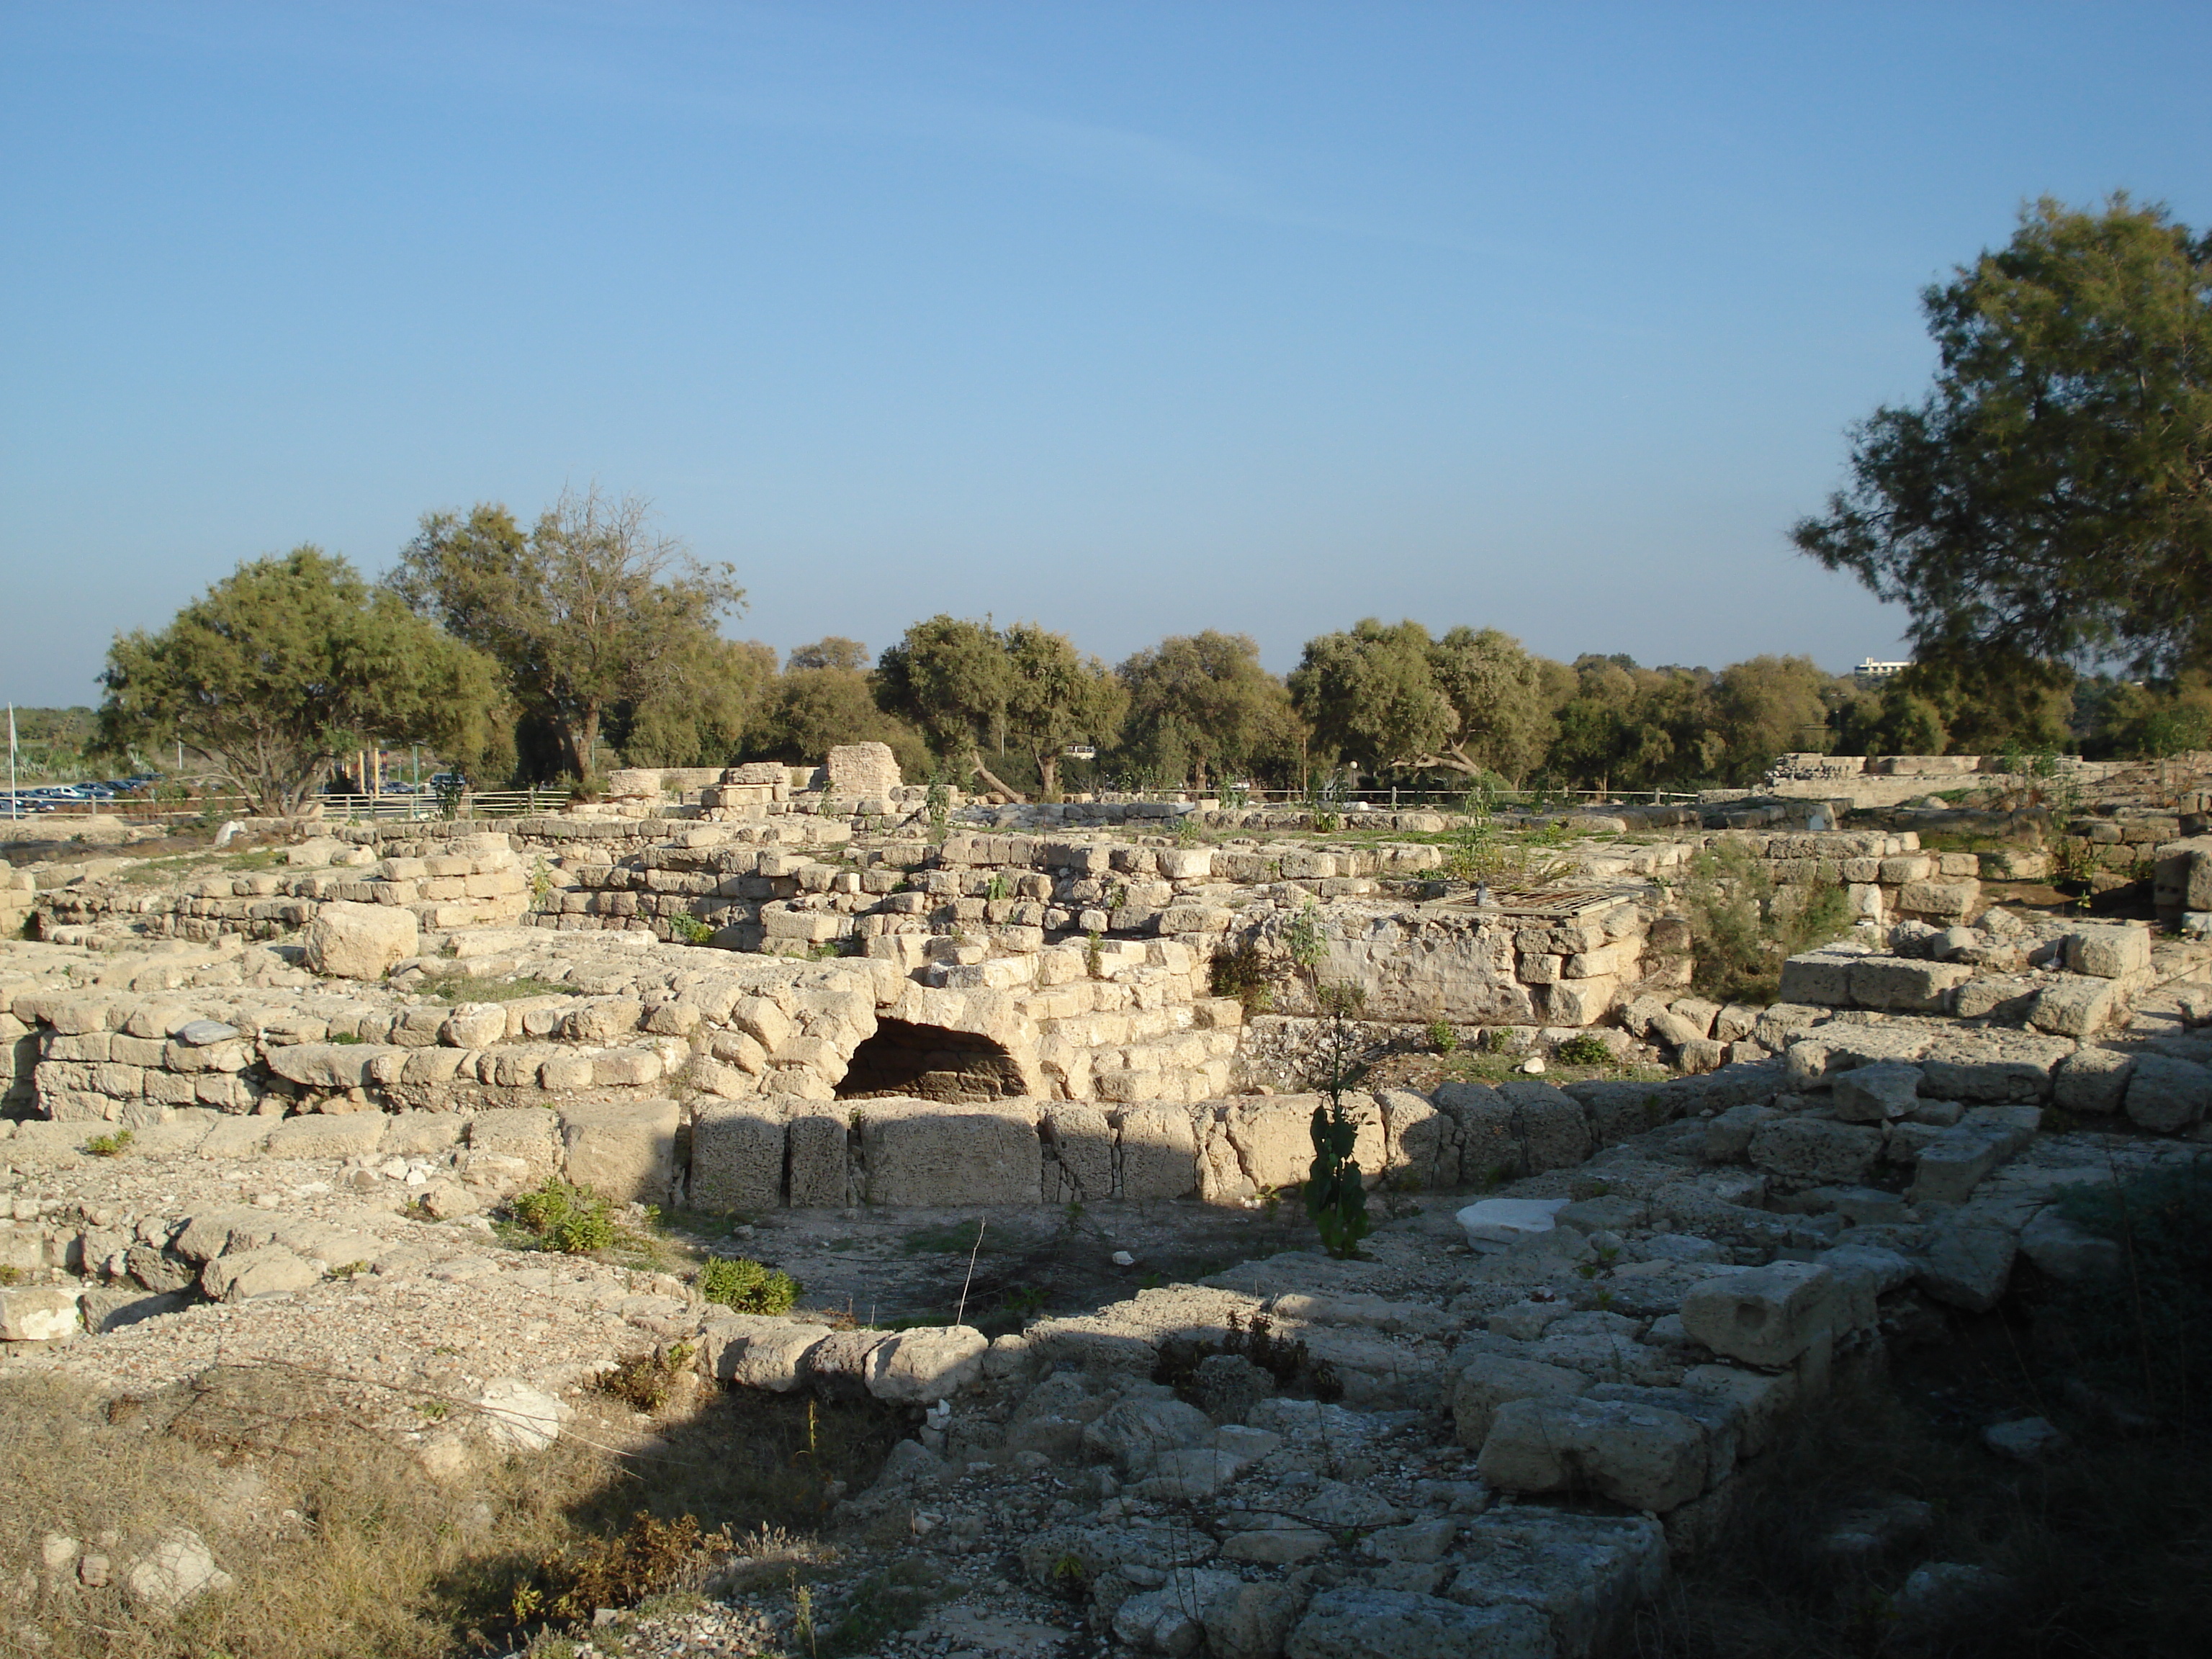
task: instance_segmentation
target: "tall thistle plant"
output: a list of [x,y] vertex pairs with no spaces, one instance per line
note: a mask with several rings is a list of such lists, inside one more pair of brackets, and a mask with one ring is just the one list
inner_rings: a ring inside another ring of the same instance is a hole
[[1357,1022],[1364,1011],[1365,989],[1357,985],[1322,982],[1320,975],[1323,957],[1318,907],[1310,901],[1289,927],[1288,939],[1292,969],[1307,982],[1322,1012],[1325,1101],[1314,1109],[1309,1128],[1315,1155],[1301,1191],[1304,1206],[1329,1255],[1343,1259],[1358,1255],[1362,1240],[1371,1231],[1362,1174],[1354,1157],[1359,1124],[1345,1105],[1346,1090],[1358,1062],[1361,1042]]

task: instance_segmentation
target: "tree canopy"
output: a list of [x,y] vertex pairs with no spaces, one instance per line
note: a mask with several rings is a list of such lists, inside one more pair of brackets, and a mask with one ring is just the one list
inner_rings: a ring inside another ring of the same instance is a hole
[[1261,666],[1257,644],[1250,636],[1208,630],[1194,635],[1173,636],[1126,659],[1118,672],[1129,700],[1119,758],[1141,774],[1171,781],[1188,778],[1199,791],[1226,776],[1279,768],[1297,752],[1297,723],[1284,682]]
[[634,496],[611,501],[595,489],[566,493],[525,533],[505,506],[480,503],[464,519],[450,512],[428,514],[389,580],[412,606],[500,662],[520,707],[558,733],[565,767],[580,779],[591,772],[594,748],[611,713],[623,706],[651,732],[670,721],[653,710],[656,701],[695,699],[702,673],[738,665],[718,648],[720,616],[744,609],[732,567],[705,565],[653,526],[648,505]]
[[1933,388],[1917,406],[1880,409],[1851,432],[1849,485],[1791,532],[1802,550],[1909,608],[1917,656],[1953,660],[2008,653],[2050,662],[2119,659],[2170,673],[2212,662],[2212,232],[2197,238],[2162,210],[2115,195],[2100,212],[2075,210],[2047,198],[2025,210],[2011,242],[1922,295],[1941,362]]
[[1497,629],[1456,627],[1437,640],[1413,620],[1387,627],[1371,617],[1347,630],[1308,641],[1300,665],[1289,677],[1290,695],[1321,748],[1340,759],[1380,770],[1445,770],[1472,777],[1493,773],[1517,781],[1541,761],[1555,731],[1545,674],[1519,641]]
[[1006,629],[942,614],[915,624],[879,659],[878,687],[884,708],[919,725],[939,755],[1000,793],[1018,799],[1021,793],[991,770],[982,755],[987,748],[1002,754],[1010,747],[1033,767],[1047,799],[1057,799],[1062,753],[1071,744],[1112,739],[1126,703],[1120,683],[1097,659],[1080,654],[1066,636],[1024,622]]
[[130,743],[179,740],[206,755],[216,769],[267,814],[290,816],[330,778],[340,759],[370,741],[419,741],[469,768],[501,741],[495,665],[410,611],[394,593],[370,587],[346,561],[304,545],[289,554],[245,563],[183,609],[165,630],[118,636],[108,653],[100,715],[103,743],[119,750]]

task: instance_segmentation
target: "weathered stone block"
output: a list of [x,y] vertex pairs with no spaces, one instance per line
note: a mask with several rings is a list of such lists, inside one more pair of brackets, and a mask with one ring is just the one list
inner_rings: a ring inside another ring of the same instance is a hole
[[2146,971],[2151,967],[2151,938],[2148,928],[2121,926],[2080,927],[2063,938],[2065,964],[2070,972],[2107,979],[2118,979]]
[[1862,1182],[1881,1149],[1881,1133],[1874,1127],[1802,1115],[1778,1116],[1757,1126],[1746,1151],[1751,1163],[1774,1174],[1816,1184],[1854,1184]]
[[376,981],[399,962],[416,953],[420,931],[415,916],[404,908],[336,901],[323,904],[307,927],[303,939],[308,968],[325,976]]
[[706,1105],[696,1111],[691,1127],[689,1202],[695,1208],[729,1212],[757,1213],[780,1206],[783,1203],[787,1125],[781,1112],[750,1106]]
[[1699,1423],[1674,1412],[1622,1401],[1553,1401],[1524,1397],[1498,1408],[1477,1464],[1484,1480],[1515,1492],[1547,1492],[1584,1487],[1631,1508],[1663,1513],[1698,1495],[1707,1484],[1710,1470],[1706,1431]]
[[2084,1048],[2061,1061],[2052,1074],[2052,1097],[2056,1104],[2069,1110],[2103,1116],[2119,1112],[2134,1063],[2131,1056],[2106,1048]]
[[1838,1311],[1836,1279],[1827,1268],[1815,1264],[1781,1261],[1750,1272],[1701,1281],[1685,1296],[1680,1310],[1684,1328],[1691,1337],[1724,1357],[1765,1367],[1784,1367],[1834,1329]]
[[1181,1198],[1193,1193],[1197,1188],[1197,1139],[1188,1109],[1176,1106],[1139,1105],[1125,1109],[1115,1115],[1120,1160],[1121,1197],[1133,1200]]
[[1042,1158],[1036,1109],[1030,1106],[992,1107],[873,1099],[861,1104],[861,1139],[869,1202],[882,1205],[934,1206],[1036,1203],[1041,1187]]
[[2174,1133],[2200,1121],[2212,1105],[2212,1072],[2200,1065],[2165,1055],[2147,1053],[2137,1055],[2125,1086],[2123,1108],[2129,1119],[2142,1127],[2162,1133]]
[[1587,1392],[1590,1381],[1580,1373],[1563,1367],[1500,1355],[1484,1355],[1462,1371],[1451,1401],[1457,1437],[1462,1444],[1480,1449],[1486,1439],[1498,1409],[1512,1401],[1528,1398],[1569,1399]]
[[643,1202],[662,1204],[668,1202],[675,1170],[677,1133],[684,1118],[681,1107],[673,1100],[563,1103],[559,1111],[566,1179],[616,1203]]

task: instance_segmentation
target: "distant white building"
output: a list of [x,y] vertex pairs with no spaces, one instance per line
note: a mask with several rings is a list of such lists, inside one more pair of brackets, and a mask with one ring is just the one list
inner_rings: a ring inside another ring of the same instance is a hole
[[1912,666],[1911,661],[1884,661],[1868,659],[1863,660],[1854,671],[1854,678],[1860,684],[1873,684],[1888,679]]

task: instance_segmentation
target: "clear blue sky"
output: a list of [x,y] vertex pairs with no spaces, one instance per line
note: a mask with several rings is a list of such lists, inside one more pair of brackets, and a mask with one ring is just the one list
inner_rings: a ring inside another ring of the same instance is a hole
[[1592,650],[1712,665],[1764,651],[1809,653],[1831,669],[1896,652],[1901,618],[1791,552],[1785,528],[1839,482],[1847,423],[1927,384],[1918,288],[2008,234],[2023,198],[2131,191],[2201,226],[2212,213],[2212,7],[2196,5],[1137,3],[13,3],[0,14],[0,686],[18,702],[88,702],[108,638],[167,617],[240,561],[311,540],[380,571],[426,510],[500,499],[527,516],[572,482],[644,495],[701,556],[736,564],[753,604],[727,630],[786,647],[836,631],[878,647],[931,612],[1037,618],[1112,660],[1174,631],[1247,630],[1282,669],[1307,637],[1368,615],[1503,627],[1549,655]]

